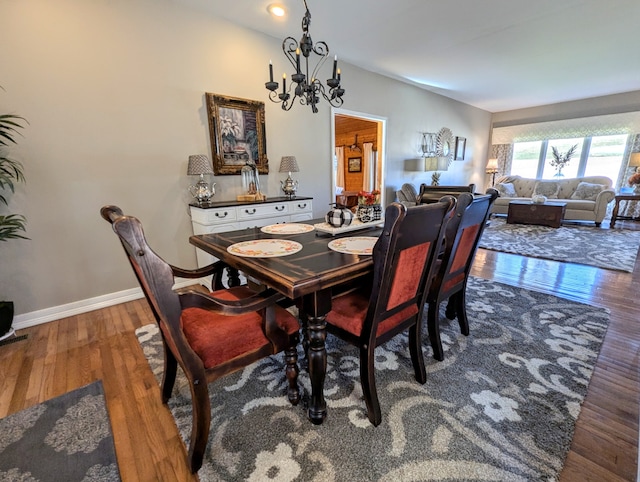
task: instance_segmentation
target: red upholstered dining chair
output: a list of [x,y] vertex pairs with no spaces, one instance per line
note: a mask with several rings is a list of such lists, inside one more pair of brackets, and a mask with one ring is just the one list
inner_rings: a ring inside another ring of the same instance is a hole
[[342,293],[333,298],[332,309],[326,316],[327,331],[358,347],[360,352],[360,377],[369,420],[375,427],[381,423],[381,413],[375,382],[374,349],[403,331],[409,330],[409,347],[416,380],[423,385],[427,381],[421,344],[422,309],[424,305],[427,283],[432,275],[432,266],[438,254],[446,225],[456,201],[449,197],[437,203],[406,208],[400,203],[393,203],[386,208],[383,232],[373,248],[374,270],[370,288],[360,288]]
[[192,427],[188,456],[191,471],[195,473],[201,467],[210,429],[211,413],[208,384],[213,381],[271,355],[284,351],[288,384],[288,399],[294,406],[299,400],[297,350],[299,325],[297,319],[276,304],[283,296],[271,290],[257,293],[244,286],[216,290],[209,294],[194,290],[178,293],[172,289],[175,276],[192,278],[221,272],[223,265],[217,263],[198,270],[185,270],[171,266],[158,256],[147,244],[141,224],[137,218],[124,215],[118,207],[106,206],[101,209],[101,216],[111,223],[120,240],[129,261],[155,316],[162,335],[165,367],[161,389],[163,403],[167,403],[173,389],[178,365],[182,368],[189,383],[192,399]]
[[439,307],[441,302],[448,299],[448,303],[445,312],[448,319],[458,318],[461,331],[465,336],[469,336],[469,327],[466,312],[466,306],[465,295],[468,278],[480,238],[486,226],[492,204],[498,195],[497,190],[491,189],[487,195],[474,196],[469,193],[463,193],[458,196],[456,208],[453,217],[446,227],[444,250],[438,262],[426,297],[428,305],[427,326],[434,357],[441,362],[444,358],[439,327]]

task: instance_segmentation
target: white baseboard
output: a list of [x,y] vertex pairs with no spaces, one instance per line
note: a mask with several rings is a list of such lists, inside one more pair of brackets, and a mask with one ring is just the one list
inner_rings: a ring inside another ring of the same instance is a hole
[[[140,287],[117,292],[75,302],[18,315],[15,316],[12,326],[16,330],[22,329],[60,319],[80,314],[138,299],[143,298],[143,293]],[[178,280],[174,286],[176,288],[181,288],[199,282],[205,285],[205,280],[190,280]]]

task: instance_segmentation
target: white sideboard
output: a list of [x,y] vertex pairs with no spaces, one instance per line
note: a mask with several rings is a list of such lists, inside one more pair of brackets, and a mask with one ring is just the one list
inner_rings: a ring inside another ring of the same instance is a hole
[[[201,206],[190,204],[190,210],[193,231],[195,235],[229,231],[248,228],[262,227],[270,224],[307,221],[313,218],[312,198],[304,197],[298,197],[291,199],[283,196],[259,202],[241,202],[235,201],[223,202],[214,202]],[[198,267],[206,266],[217,259],[201,250],[196,248]]]

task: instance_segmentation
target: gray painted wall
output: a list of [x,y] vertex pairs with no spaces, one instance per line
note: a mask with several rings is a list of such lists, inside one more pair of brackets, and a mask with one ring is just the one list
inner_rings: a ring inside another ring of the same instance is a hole
[[[260,180],[268,196],[279,196],[282,175],[276,171],[281,155],[295,155],[300,165],[298,194],[314,197],[314,213],[318,218],[327,211],[330,200],[330,107],[322,105],[317,115],[299,104],[287,113],[269,101],[264,87],[271,58],[276,72],[286,68],[280,40],[240,28],[226,21],[165,2],[141,0],[24,0],[0,3],[0,59],[1,111],[23,115],[30,122],[12,155],[24,162],[27,181],[12,198],[9,211],[0,206],[0,213],[17,212],[27,216],[29,241],[11,241],[0,246],[0,299],[14,300],[19,315],[137,287],[136,282],[114,234],[98,214],[101,206],[114,203],[141,219],[153,248],[171,263],[186,267],[196,267],[194,248],[187,243],[192,228],[187,210],[189,177],[185,176],[189,154],[211,153],[204,97],[205,91],[266,102],[267,150],[272,172]],[[468,139],[466,161],[457,162],[440,178],[443,185],[474,182],[483,186],[491,113],[343,63],[342,78],[346,91],[344,108],[387,118],[387,191],[395,190],[404,182],[429,182],[430,173],[405,171],[406,160],[416,156],[420,130],[433,132],[445,127]],[[218,176],[215,200],[234,199],[241,189],[240,176]],[[341,49],[325,39],[336,52]]]

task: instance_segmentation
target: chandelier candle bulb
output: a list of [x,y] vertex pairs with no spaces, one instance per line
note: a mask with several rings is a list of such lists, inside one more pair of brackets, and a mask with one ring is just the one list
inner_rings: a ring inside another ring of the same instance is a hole
[[269,66],[270,82],[273,82],[273,67],[272,62],[270,59]]
[[302,73],[300,71],[300,50],[298,47],[296,50],[296,73],[298,74]]
[[333,69],[333,73],[332,78],[335,79],[337,78],[337,54],[334,58]]
[[282,94],[285,95],[286,93],[286,73],[283,73],[283,87]]

